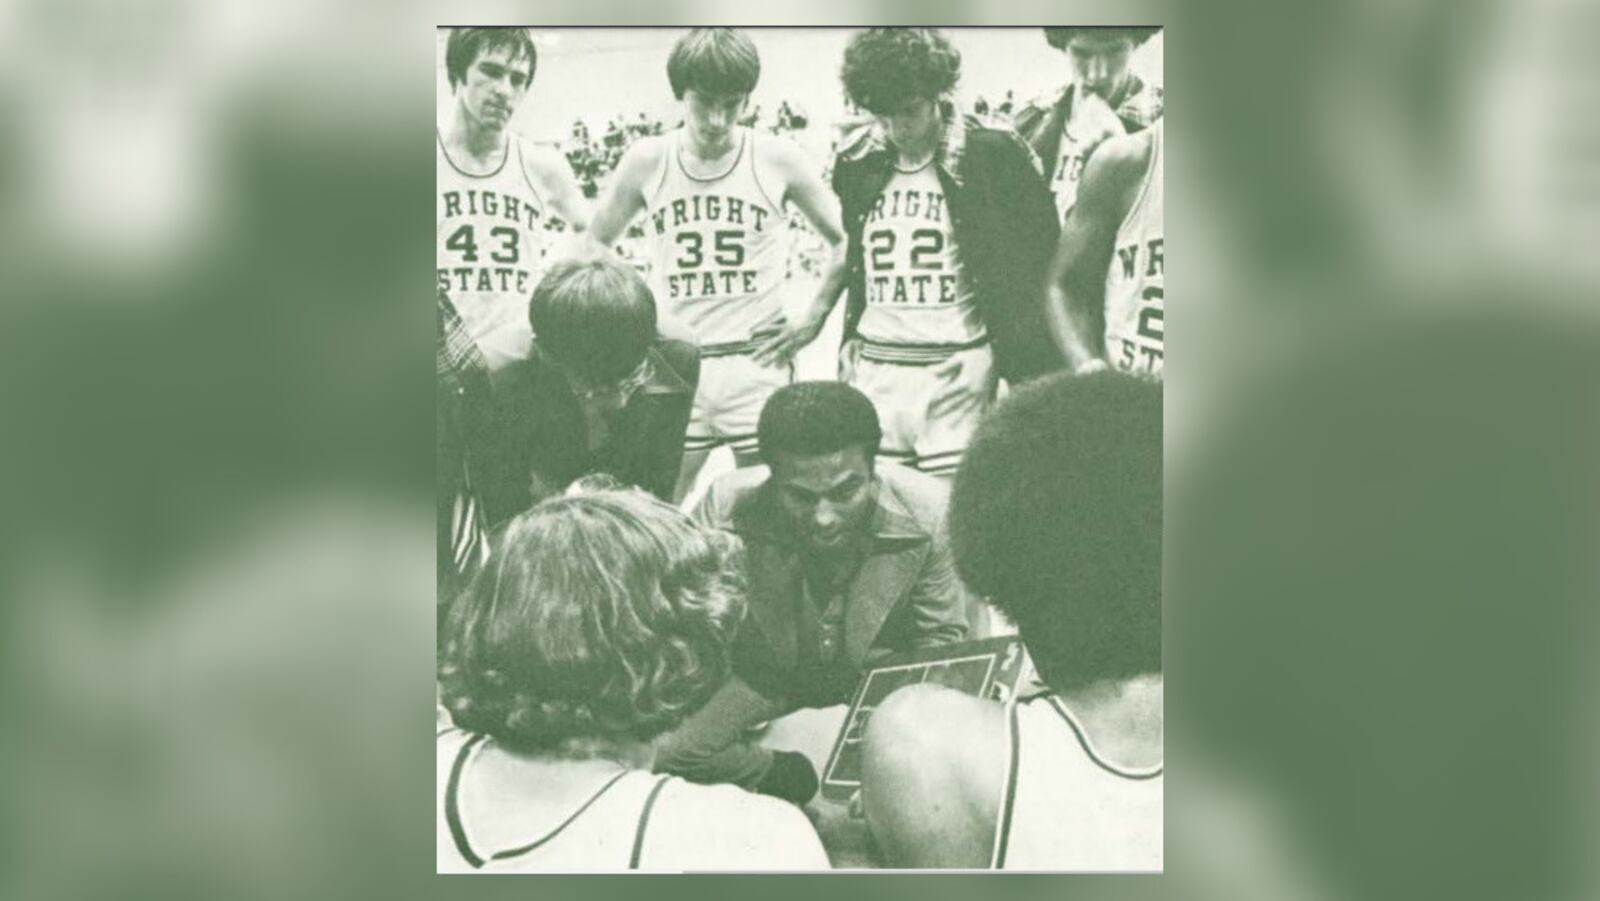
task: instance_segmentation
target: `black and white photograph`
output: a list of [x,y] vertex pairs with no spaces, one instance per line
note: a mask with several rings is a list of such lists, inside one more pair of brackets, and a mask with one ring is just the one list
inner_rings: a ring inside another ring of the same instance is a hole
[[872,870],[1151,873],[1163,871],[1164,728],[1162,617],[1164,278],[1164,31],[1157,25],[964,28],[525,28],[441,26],[436,37],[437,490],[436,872],[455,874]]

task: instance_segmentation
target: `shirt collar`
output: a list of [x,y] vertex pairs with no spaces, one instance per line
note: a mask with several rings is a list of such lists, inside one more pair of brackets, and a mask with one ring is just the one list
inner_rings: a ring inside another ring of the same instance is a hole
[[646,353],[644,382],[639,389],[639,393],[660,395],[683,394],[692,394],[694,389],[667,363],[656,347],[652,346]]
[[[893,150],[874,116],[865,113],[841,123],[840,154],[847,160],[858,160],[877,154],[891,155]],[[963,184],[962,163],[969,131],[977,122],[964,114],[945,115],[944,132],[935,157],[940,168],[958,188]],[[946,105],[944,101],[940,101],[942,110]]]
[[[632,394],[662,395],[693,394],[695,390],[665,359],[657,346],[653,345],[646,351],[646,356],[634,378],[638,383]],[[540,359],[543,365],[549,367],[555,378],[564,380],[559,374],[559,368],[554,362],[538,345],[535,338],[533,356]]]
[[[926,541],[929,536],[928,530],[919,526],[918,520],[888,480],[884,479],[880,472],[870,529],[873,553],[897,551],[909,542]],[[735,530],[792,545],[798,543],[787,524],[770,478],[760,486],[760,502],[749,507],[745,516],[736,516]]]

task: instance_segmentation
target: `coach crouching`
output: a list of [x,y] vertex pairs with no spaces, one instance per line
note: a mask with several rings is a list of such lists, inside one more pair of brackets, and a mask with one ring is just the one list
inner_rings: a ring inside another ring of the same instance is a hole
[[758,424],[759,451],[766,467],[735,471],[715,481],[693,514],[698,521],[736,533],[747,547],[748,612],[735,646],[733,678],[659,747],[656,768],[699,782],[730,782],[803,804],[814,795],[818,783],[814,768],[803,755],[754,747],[745,740],[749,727],[800,708],[845,704],[862,670],[895,653],[957,642],[966,636],[965,592],[957,577],[944,528],[947,488],[936,478],[898,466],[875,467],[881,431],[875,408],[861,392],[840,382],[801,382],[777,390],[763,407]]

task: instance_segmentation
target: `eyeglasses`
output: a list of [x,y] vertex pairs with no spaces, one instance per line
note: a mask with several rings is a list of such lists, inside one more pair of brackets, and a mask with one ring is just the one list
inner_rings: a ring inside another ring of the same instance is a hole
[[580,401],[591,402],[603,400],[614,400],[623,405],[649,381],[650,372],[648,356],[638,364],[630,374],[619,380],[603,382],[590,382],[568,369],[566,373],[575,395]]

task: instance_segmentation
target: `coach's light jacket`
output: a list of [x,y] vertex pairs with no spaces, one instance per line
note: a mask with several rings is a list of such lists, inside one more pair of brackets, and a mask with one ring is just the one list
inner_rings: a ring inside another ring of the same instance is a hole
[[813,707],[845,702],[860,670],[894,653],[957,642],[966,636],[965,591],[958,579],[943,522],[948,489],[938,479],[898,466],[881,464],[876,468],[880,483],[866,558],[843,594],[842,655],[821,670],[806,667],[801,637],[815,619],[814,604],[804,588],[799,546],[789,532],[764,466],[740,470],[717,479],[693,514],[699,522],[735,533],[745,543],[748,580],[748,613],[735,646],[735,672],[760,693]]

